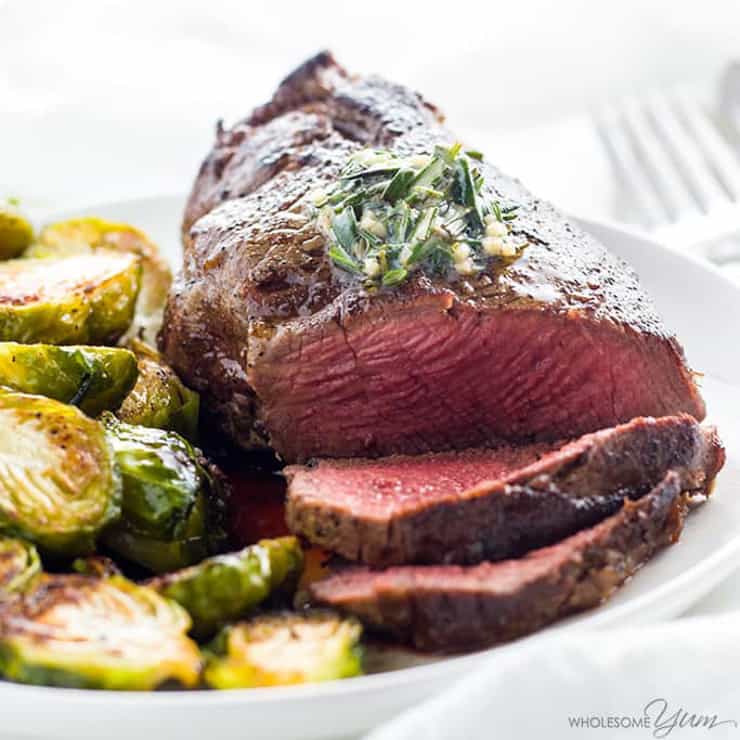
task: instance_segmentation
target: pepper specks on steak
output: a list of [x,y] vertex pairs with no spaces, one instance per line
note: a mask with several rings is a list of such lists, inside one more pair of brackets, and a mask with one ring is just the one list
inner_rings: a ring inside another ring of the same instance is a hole
[[376,566],[418,563],[472,563],[520,556],[528,551],[554,543],[604,519],[619,509],[625,497],[636,499],[650,491],[671,470],[677,473],[683,492],[706,494],[724,461],[724,450],[714,428],[703,428],[690,416],[639,418],[620,426],[590,434],[565,444],[542,444],[363,460],[322,460],[309,467],[291,466],[284,470],[288,479],[287,522],[293,532],[348,559]]
[[449,652],[487,646],[518,638],[550,624],[560,618],[597,606],[605,600],[661,548],[679,539],[687,509],[679,475],[671,472],[647,495],[635,502],[627,500],[619,512],[593,527],[582,531],[552,546],[536,550],[519,559],[469,566],[398,566],[380,572],[357,566],[314,583],[310,588],[313,601],[357,616],[371,629],[387,633],[420,649]]

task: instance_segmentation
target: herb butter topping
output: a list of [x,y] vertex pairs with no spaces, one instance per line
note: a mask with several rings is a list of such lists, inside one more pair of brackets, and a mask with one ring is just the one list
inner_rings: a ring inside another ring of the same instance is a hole
[[478,166],[483,156],[456,144],[448,148],[436,147],[433,153],[401,157],[387,151],[363,150],[352,155],[337,181],[328,189],[311,193],[318,223],[329,239],[329,257],[340,269],[364,278],[368,286],[393,286],[403,283],[414,270],[451,277],[474,275],[486,269],[490,262],[515,258],[526,244],[526,240],[511,233],[511,224],[516,218],[517,205],[503,205],[499,201],[486,199],[482,194],[484,179]]

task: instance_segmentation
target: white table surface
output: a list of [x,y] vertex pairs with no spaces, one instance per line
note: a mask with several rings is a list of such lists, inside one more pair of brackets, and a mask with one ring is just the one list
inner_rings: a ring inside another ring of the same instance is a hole
[[[0,0],[0,196],[17,195],[38,219],[46,213],[105,201],[186,191],[211,140],[216,118],[235,119],[266,98],[291,67],[319,48],[331,47],[346,65],[358,71],[377,72],[413,86],[444,106],[453,128],[536,191],[571,212],[594,218],[625,219],[617,206],[613,176],[591,125],[589,111],[604,99],[690,82],[709,90],[726,61],[737,52],[738,4],[706,1],[698,13],[694,2],[624,0],[619,2],[525,0],[498,5],[459,0],[451,7],[413,0],[379,0],[366,4],[339,2],[305,3],[183,0],[177,3],[135,0],[53,1]],[[740,607],[740,574],[726,582],[693,611],[701,614]]]

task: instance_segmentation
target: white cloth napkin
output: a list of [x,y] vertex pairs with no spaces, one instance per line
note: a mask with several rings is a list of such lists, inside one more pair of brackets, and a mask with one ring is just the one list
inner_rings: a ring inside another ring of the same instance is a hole
[[604,632],[569,633],[501,649],[481,667],[440,696],[424,702],[366,736],[366,740],[574,740],[578,738],[618,739],[633,738],[707,738],[711,740],[740,737],[740,612],[732,612],[720,617],[703,617]]

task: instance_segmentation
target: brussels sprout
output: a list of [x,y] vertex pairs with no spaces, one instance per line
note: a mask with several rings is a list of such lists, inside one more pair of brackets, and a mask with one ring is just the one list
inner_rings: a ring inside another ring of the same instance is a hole
[[192,441],[197,441],[199,409],[199,395],[185,386],[174,371],[164,361],[158,352],[143,342],[134,340],[128,345],[137,357],[139,374],[137,382],[130,394],[126,397],[117,413],[118,417],[128,423],[174,431]]
[[82,575],[92,576],[100,578],[108,578],[114,576],[122,575],[121,571],[113,560],[103,555],[96,554],[81,558],[75,559],[72,565],[74,571]]
[[191,623],[186,612],[178,605],[165,599],[150,589],[135,584],[119,576],[103,579],[74,574],[40,577],[31,590],[0,605],[0,672],[7,679],[17,682],[68,687],[128,690],[148,690],[173,680],[189,688],[198,682],[201,663],[198,647],[185,635]]
[[201,561],[208,553],[208,539],[202,534],[196,537],[172,541],[165,541],[139,534],[122,525],[105,533],[104,542],[107,547],[121,557],[155,574],[166,573]]
[[242,616],[248,611],[263,602],[276,591],[286,586],[294,586],[300,574],[303,561],[301,549],[296,537],[284,537],[271,540],[264,540],[238,552],[214,557],[189,568],[153,579],[148,583],[158,592],[182,605],[189,613],[193,621],[193,634],[199,637],[207,636],[226,623]]
[[18,256],[28,247],[33,238],[33,229],[29,221],[23,217],[14,203],[10,201],[0,202],[0,260],[10,259]]
[[14,538],[0,537],[0,602],[4,595],[21,591],[26,588],[41,571],[41,563],[35,547],[26,541]]
[[139,286],[140,267],[136,256],[101,251],[97,254],[46,260],[16,259],[0,263],[0,341],[16,341],[25,343],[42,342],[53,344],[92,343],[114,343],[126,330],[131,322]]
[[209,555],[209,502],[219,495],[217,482],[202,463],[199,454],[186,440],[176,433],[123,423],[110,413],[101,416],[123,480],[123,518],[105,533],[105,542],[113,551],[157,573],[189,565]]
[[101,418],[107,432],[123,481],[123,516],[137,531],[165,539],[176,539],[181,532],[200,498],[205,482],[193,448],[178,434],[127,424],[106,413]]
[[300,614],[269,614],[225,628],[212,645],[212,653],[205,671],[205,681],[214,688],[221,689],[284,685],[333,680],[356,676],[362,673],[362,654],[359,642],[362,632],[361,624],[351,619],[345,619],[329,612],[308,612]]
[[48,225],[41,231],[38,242],[26,251],[25,256],[36,257],[65,256],[105,249],[134,254],[140,258],[142,267],[141,291],[138,299],[136,323],[142,326],[152,342],[157,333],[154,324],[159,324],[172,279],[171,270],[154,243],[140,230],[127,224],[110,222],[97,217],[82,217]]
[[44,257],[67,256],[104,249],[133,254],[140,258],[142,266],[142,282],[140,299],[140,308],[145,314],[150,314],[164,307],[172,279],[171,270],[157,247],[144,232],[128,224],[111,222],[95,217],[81,217],[51,224],[43,228],[39,236],[38,243],[26,250],[25,257]]
[[132,352],[121,348],[76,346],[60,346],[41,344],[21,344],[13,342],[0,342],[0,385],[22,392],[42,395],[80,407],[88,416],[97,416],[105,409],[116,409],[135,384],[138,372],[136,359]]
[[87,417],[77,408],[43,397],[0,390],[0,533],[22,537],[33,542],[51,554],[72,556],[91,552],[97,533],[120,515],[121,483],[104,429],[98,422]]

